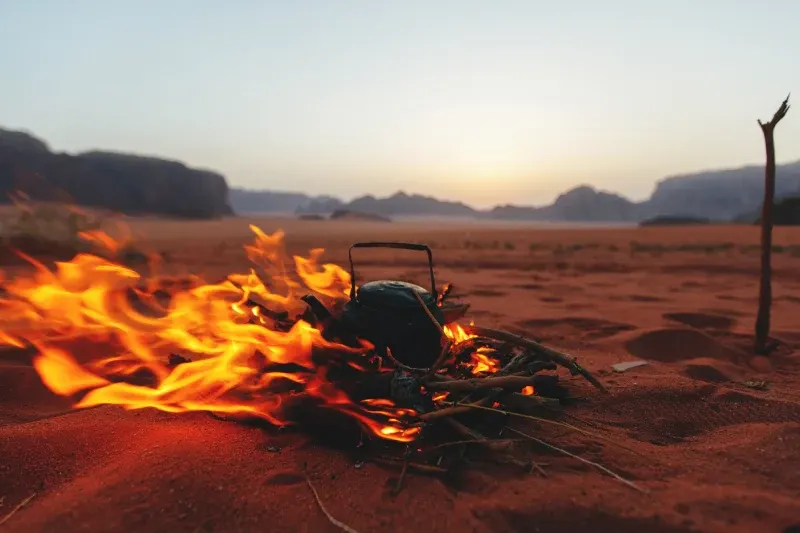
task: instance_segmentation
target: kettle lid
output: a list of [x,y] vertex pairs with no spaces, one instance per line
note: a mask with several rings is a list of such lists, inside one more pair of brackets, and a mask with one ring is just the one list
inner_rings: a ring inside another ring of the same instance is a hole
[[367,282],[358,288],[356,298],[359,303],[371,308],[419,309],[420,305],[414,293],[418,294],[427,307],[436,305],[434,297],[428,290],[418,285],[402,281],[384,280]]

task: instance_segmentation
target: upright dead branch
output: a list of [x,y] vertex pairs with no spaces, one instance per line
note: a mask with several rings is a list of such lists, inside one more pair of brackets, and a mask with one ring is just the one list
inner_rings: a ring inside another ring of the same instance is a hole
[[785,116],[790,108],[788,95],[770,121],[764,123],[758,119],[764,138],[766,154],[764,199],[762,204],[761,227],[761,268],[758,312],[755,327],[755,353],[766,354],[769,350],[767,343],[770,327],[770,313],[772,296],[771,291],[771,261],[774,195],[775,191],[776,168],[775,161],[774,128]]

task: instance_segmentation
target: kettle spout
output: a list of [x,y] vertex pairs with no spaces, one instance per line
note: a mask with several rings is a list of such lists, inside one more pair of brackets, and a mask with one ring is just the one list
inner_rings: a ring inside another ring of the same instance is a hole
[[329,322],[334,318],[333,315],[316,296],[310,294],[301,297],[300,299],[306,303],[317,320],[324,324]]

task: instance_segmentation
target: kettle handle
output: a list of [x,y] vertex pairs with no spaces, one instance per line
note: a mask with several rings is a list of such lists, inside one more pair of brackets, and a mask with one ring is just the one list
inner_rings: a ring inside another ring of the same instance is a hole
[[351,281],[350,298],[355,300],[356,294],[356,280],[354,264],[352,254],[353,248],[387,248],[413,250],[426,252],[428,258],[431,286],[431,293],[436,297],[437,293],[434,274],[433,259],[431,250],[427,245],[419,244],[396,242],[363,242],[353,244],[350,248],[348,253],[349,257]]

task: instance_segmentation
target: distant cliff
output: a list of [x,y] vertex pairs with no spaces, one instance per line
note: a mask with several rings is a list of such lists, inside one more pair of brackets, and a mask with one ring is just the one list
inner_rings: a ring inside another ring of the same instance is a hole
[[313,196],[296,192],[286,192],[263,190],[251,190],[239,188],[232,188],[229,195],[231,207],[237,214],[252,213],[298,213],[311,214],[330,213],[344,205],[341,200],[328,196]]
[[[663,216],[683,216],[704,217],[714,220],[731,220],[740,215],[760,209],[764,193],[764,166],[760,165],[731,169],[707,171],[666,178],[658,182],[650,199],[642,203],[641,207],[648,217]],[[796,162],[777,166],[776,185],[776,198],[800,195],[800,162]]]
[[62,200],[85,206],[103,208],[126,214],[153,214],[191,218],[216,218],[232,213],[228,200],[228,187],[224,176],[208,170],[192,169],[179,162],[150,157],[97,151],[74,155],[51,152],[45,143],[26,133],[0,129],[0,203],[9,202],[9,195],[18,191],[26,192],[33,200]]

